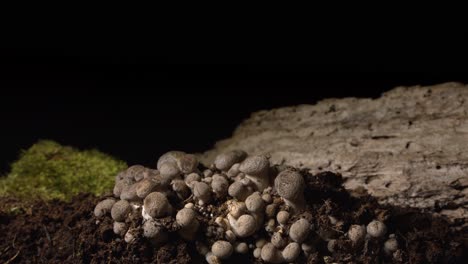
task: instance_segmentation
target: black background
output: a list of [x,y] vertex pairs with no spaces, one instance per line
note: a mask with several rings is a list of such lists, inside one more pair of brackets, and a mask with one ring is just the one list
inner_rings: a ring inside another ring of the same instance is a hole
[[6,172],[9,164],[16,158],[20,150],[28,147],[39,139],[53,139],[60,143],[83,148],[96,148],[133,164],[137,163],[153,166],[158,156],[169,150],[176,149],[191,152],[200,152],[211,148],[216,141],[230,136],[237,125],[254,111],[298,104],[312,104],[323,98],[334,97],[377,97],[383,92],[400,85],[427,85],[450,81],[468,83],[467,66],[440,60],[431,62],[422,59],[384,61],[351,59],[347,60],[290,60],[285,64],[251,64],[236,57],[224,58],[213,57],[209,59],[178,56],[162,56],[140,53],[136,55],[129,54],[90,52],[77,52],[61,49],[2,49],[0,65],[1,109],[0,172]]

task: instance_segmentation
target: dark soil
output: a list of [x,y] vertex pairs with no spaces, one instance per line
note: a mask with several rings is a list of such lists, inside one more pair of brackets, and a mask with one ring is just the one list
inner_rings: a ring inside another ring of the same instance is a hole
[[[451,226],[447,221],[417,211],[378,205],[375,200],[366,195],[357,198],[353,197],[341,187],[342,180],[340,176],[330,173],[324,173],[312,176],[305,173],[307,182],[306,197],[309,206],[307,211],[302,215],[314,223],[316,236],[310,236],[318,251],[308,257],[301,255],[298,263],[419,263],[468,263],[467,251],[468,247],[468,233],[466,229],[452,231]],[[0,200],[0,263],[199,263],[204,261],[196,252],[194,244],[182,241],[175,236],[170,238],[168,243],[157,249],[139,237],[135,243],[127,244],[112,232],[112,218],[107,217],[98,221],[94,216],[93,211],[96,203],[103,198],[96,198],[90,195],[79,195],[70,202],[53,201],[49,202],[35,202],[22,209],[10,209],[17,201],[4,198]],[[383,241],[371,240],[359,247],[354,248],[343,236],[351,224],[366,224],[376,218],[387,223],[388,232],[396,235],[400,246],[398,251],[392,256],[386,256],[382,249]],[[329,234],[337,238],[338,249],[333,254],[328,252],[326,242],[320,237]],[[254,261],[251,252],[248,256],[235,255],[226,263],[250,263]],[[343,221],[340,225],[331,225],[328,215]]]

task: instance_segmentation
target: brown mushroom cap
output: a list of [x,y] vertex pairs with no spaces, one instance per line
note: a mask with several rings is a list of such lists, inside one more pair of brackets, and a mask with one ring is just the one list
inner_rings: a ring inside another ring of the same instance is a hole
[[142,199],[143,199],[149,194],[154,191],[155,191],[158,186],[158,183],[155,181],[149,178],[145,178],[147,179],[144,179],[138,183],[137,182],[136,192],[137,196]]
[[177,158],[177,164],[181,172],[185,174],[188,174],[195,171],[197,169],[198,165],[198,160],[196,156],[192,154],[184,154],[186,155],[182,155],[178,160]]
[[199,199],[203,201],[205,201],[209,199],[210,197],[211,189],[206,183],[202,182],[195,182],[193,185],[193,195]]
[[251,212],[260,212],[264,210],[265,206],[265,204],[262,198],[261,197],[259,192],[255,192],[246,198],[245,202],[247,209]]
[[275,187],[277,191],[280,196],[289,200],[296,200],[303,194],[305,185],[304,179],[300,173],[295,171],[289,170],[285,170],[278,174],[274,182]]
[[176,215],[176,222],[182,227],[184,227],[192,225],[194,221],[198,221],[196,219],[196,212],[192,209],[184,208],[180,210],[179,210],[177,214]]
[[229,186],[228,190],[228,194],[233,197],[237,199],[242,201],[246,199],[252,192],[248,187],[244,185],[239,181],[235,181]]
[[124,236],[127,231],[127,226],[125,222],[114,222],[113,225],[113,230],[115,234],[122,236]]
[[157,225],[154,221],[150,220],[147,220],[143,225],[143,236],[149,238],[154,238],[162,234],[164,231],[163,227]]
[[300,247],[299,243],[293,242],[291,243],[290,243],[283,249],[282,254],[283,257],[286,262],[292,262],[296,260],[300,254],[301,252],[301,245]]
[[227,241],[217,240],[212,246],[211,250],[213,254],[217,257],[221,259],[226,259],[230,257],[233,252],[233,248],[232,244]]
[[137,194],[137,191],[138,183],[133,183],[135,184],[124,186],[123,188],[120,195],[120,199],[130,201],[140,200]]
[[228,192],[229,184],[228,180],[224,177],[218,174],[214,174],[212,178],[211,186],[213,190],[218,196],[219,197],[225,197]]
[[234,231],[237,236],[243,238],[247,237],[255,233],[256,229],[256,221],[253,216],[246,214],[244,214],[238,218],[236,225],[234,228]]
[[171,180],[175,178],[180,175],[180,171],[175,162],[165,162],[167,163],[163,163],[159,169],[160,174],[163,178],[167,180]]
[[110,213],[112,208],[116,201],[113,199],[105,199],[97,204],[94,210],[94,215],[97,217],[101,217],[108,213]]
[[354,244],[358,244],[364,241],[366,234],[366,227],[362,225],[351,225],[348,231],[348,237]]
[[143,206],[146,213],[153,218],[159,218],[167,216],[171,213],[172,209],[172,207],[168,200],[164,194],[159,192],[151,192],[144,200]]
[[292,240],[296,242],[301,243],[306,239],[310,232],[310,223],[305,219],[301,218],[292,224],[289,231],[289,235]]
[[266,156],[262,155],[259,155],[255,156],[250,156],[245,159],[240,165],[239,170],[244,173],[249,175],[258,176],[256,175],[261,175],[266,172],[269,168],[270,164],[268,159]]
[[224,171],[229,170],[234,164],[242,161],[247,155],[244,151],[238,150],[234,150],[232,151],[231,151],[219,154],[215,159],[214,164],[217,169]]
[[367,226],[366,230],[369,235],[376,238],[381,237],[382,237],[386,234],[387,230],[386,226],[383,222],[376,220],[372,220]]
[[127,216],[131,211],[131,207],[129,203],[125,200],[120,200],[114,204],[111,210],[111,215],[114,220],[118,222],[124,222],[127,217]]

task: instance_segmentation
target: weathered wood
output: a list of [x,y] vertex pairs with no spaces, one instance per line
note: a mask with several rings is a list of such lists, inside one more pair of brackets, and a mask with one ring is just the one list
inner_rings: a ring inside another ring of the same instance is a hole
[[231,138],[218,142],[214,149],[203,154],[201,158],[205,163],[210,163],[219,152],[235,149],[242,149],[251,154],[270,153],[272,162],[308,168],[314,173],[328,170],[341,173],[346,179],[345,188],[354,191],[364,188],[383,203],[426,209],[444,215],[453,220],[459,218],[465,221],[468,215],[468,86],[456,83],[448,83],[439,85],[424,87],[398,87],[384,94],[378,99],[360,99],[356,98],[326,99],[314,105],[302,105],[257,112],[240,124]]

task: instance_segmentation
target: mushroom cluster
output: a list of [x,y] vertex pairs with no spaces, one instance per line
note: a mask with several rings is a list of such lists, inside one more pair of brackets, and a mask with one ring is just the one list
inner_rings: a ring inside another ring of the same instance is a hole
[[[114,221],[114,233],[121,237],[128,243],[133,243],[138,238],[147,239],[156,247],[167,241],[169,236],[177,234],[180,238],[194,243],[199,253],[203,255],[208,263],[220,263],[234,254],[251,254],[256,258],[268,263],[287,263],[296,261],[301,254],[307,256],[316,251],[315,244],[317,233],[311,220],[304,213],[308,206],[305,201],[304,194],[305,182],[301,173],[294,169],[271,165],[268,156],[262,155],[250,156],[238,149],[217,156],[213,163],[207,169],[198,163],[196,156],[179,151],[171,151],[159,157],[156,170],[137,165],[132,166],[117,175],[113,192],[114,197],[105,199],[96,205],[94,213],[97,219],[110,215]],[[382,239],[387,232],[385,224],[379,221],[373,221],[366,226],[352,225],[346,235],[354,245],[360,245],[368,238]],[[384,243],[385,251],[391,254],[397,250],[398,246],[396,239],[392,236]],[[337,243],[333,238],[327,238],[329,252],[334,252]]]

